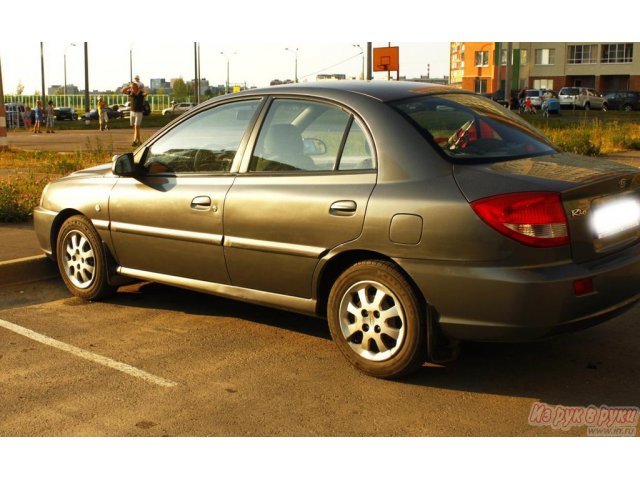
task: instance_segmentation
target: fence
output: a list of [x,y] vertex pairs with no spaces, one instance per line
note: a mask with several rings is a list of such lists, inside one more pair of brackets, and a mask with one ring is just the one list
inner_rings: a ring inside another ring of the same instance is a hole
[[[85,111],[85,96],[82,94],[74,94],[72,95],[46,95],[46,101],[52,100],[55,107],[69,107],[73,108],[80,113]],[[89,109],[96,108],[98,98],[102,96],[108,106],[115,105],[121,105],[128,101],[128,96],[121,94],[90,94],[90,98]],[[169,95],[148,94],[146,98],[150,104],[152,112],[159,112],[166,108],[170,107],[171,99]],[[5,103],[20,103],[33,108],[37,100],[41,100],[41,96],[35,95],[4,95]]]

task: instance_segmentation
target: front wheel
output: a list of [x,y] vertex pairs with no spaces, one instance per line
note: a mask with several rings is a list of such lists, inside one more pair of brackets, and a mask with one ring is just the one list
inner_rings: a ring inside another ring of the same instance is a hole
[[383,261],[362,261],[344,271],[335,282],[328,299],[328,318],[331,335],[339,349],[351,364],[366,374],[381,378],[395,378],[408,374],[420,364],[424,353],[424,311],[416,293],[400,271],[391,263]]
[[108,284],[107,264],[104,252],[98,235],[90,221],[86,218],[80,215],[71,217],[64,222],[59,232],[57,244],[56,255],[59,270],[63,280],[71,293],[86,300],[96,300],[106,297],[114,292],[116,288]]

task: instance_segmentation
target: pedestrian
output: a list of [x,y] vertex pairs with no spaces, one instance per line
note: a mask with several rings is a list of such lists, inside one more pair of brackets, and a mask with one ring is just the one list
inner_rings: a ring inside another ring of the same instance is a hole
[[25,110],[23,113],[23,121],[26,132],[27,131],[31,130],[32,122],[32,117],[31,119],[32,112],[29,106],[26,106]]
[[130,123],[134,130],[134,137],[132,145],[135,147],[141,145],[141,139],[140,130],[142,122],[144,107],[144,100],[147,93],[142,90],[136,82],[131,82],[128,86],[123,88],[123,93],[129,95],[130,115]]
[[49,100],[47,105],[46,114],[46,129],[47,127],[46,133],[54,133],[55,111],[53,104],[53,101]]
[[34,123],[33,134],[41,134],[41,125],[43,118],[44,114],[42,108],[42,104],[40,100],[37,100],[34,109]]
[[533,105],[530,97],[527,97],[525,100],[525,113],[531,113],[536,114],[536,111],[534,106]]
[[139,74],[134,77],[134,81],[137,83],[140,90],[144,90],[144,85],[140,80]]
[[523,88],[519,91],[518,96],[518,104],[519,112],[522,113],[524,112],[525,103],[526,95],[526,89]]
[[99,124],[99,131],[108,130],[108,113],[107,108],[106,110],[107,105],[102,96],[99,96],[97,104],[97,108]]

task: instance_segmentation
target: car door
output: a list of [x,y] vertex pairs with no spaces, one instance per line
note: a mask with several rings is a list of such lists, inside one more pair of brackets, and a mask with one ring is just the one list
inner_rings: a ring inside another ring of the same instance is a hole
[[112,191],[109,206],[111,235],[118,262],[121,266],[129,269],[218,283],[229,283],[222,247],[224,200],[235,177],[230,170],[236,157],[240,158],[240,150],[261,100],[254,99],[223,104],[200,112],[184,120],[148,146],[140,159],[139,174],[132,178],[120,178]]
[[361,233],[368,200],[376,182],[375,160],[369,135],[362,123],[350,112],[338,106],[316,101],[283,98],[274,100],[259,131],[252,135],[253,150],[247,149],[239,175],[229,192],[225,206],[224,228],[225,232],[224,249],[232,284],[236,286],[310,299],[313,273],[321,257],[334,247],[357,238]]

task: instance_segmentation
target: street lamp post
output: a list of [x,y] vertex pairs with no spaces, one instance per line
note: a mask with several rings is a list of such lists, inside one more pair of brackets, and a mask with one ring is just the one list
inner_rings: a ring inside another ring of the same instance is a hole
[[75,43],[71,43],[65,47],[64,52],[64,78],[63,95],[65,99],[65,103],[66,105],[67,88],[67,84],[66,65],[67,67],[66,58],[66,52],[69,47],[74,46],[75,48],[76,44]]
[[129,54],[130,72],[130,82],[133,82],[132,63],[132,51],[133,43],[130,44],[129,52],[130,56]]
[[[225,56],[226,60],[226,70],[227,68],[226,77],[226,89],[225,93],[230,93],[230,79],[229,68],[230,62],[229,55],[228,55],[224,52],[220,52],[221,55]],[[234,52],[231,54],[235,54],[238,52]]]
[[364,72],[365,64],[364,66],[365,60],[364,51],[360,44],[354,44],[353,47],[358,48],[360,49],[362,57],[362,63],[361,76],[361,80],[363,80],[365,79]]
[[287,48],[284,49],[294,54],[295,55],[294,66],[294,82],[299,84],[298,79],[298,48],[293,49]]

